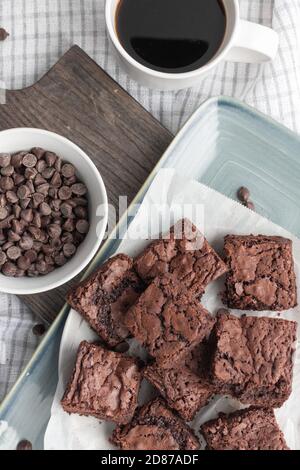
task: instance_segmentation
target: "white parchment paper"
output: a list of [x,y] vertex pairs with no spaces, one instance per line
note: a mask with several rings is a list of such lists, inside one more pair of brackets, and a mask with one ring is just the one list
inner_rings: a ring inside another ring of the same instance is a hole
[[[228,234],[254,234],[279,235],[293,239],[297,278],[299,283],[300,261],[300,240],[282,228],[211,189],[195,181],[187,181],[183,179],[172,170],[161,170],[157,175],[131,225],[128,234],[139,234],[140,240],[127,238],[123,240],[118,251],[133,256],[140,252],[148,243],[147,227],[151,226],[151,236],[156,236],[161,230],[168,231],[170,224],[170,210],[175,221],[182,217],[181,209],[184,205],[188,209],[192,205],[193,210],[187,215],[205,235],[209,242],[221,253],[224,236]],[[59,367],[59,380],[52,408],[51,417],[45,435],[45,449],[113,449],[108,439],[115,425],[90,417],[82,417],[65,413],[60,406],[60,401],[72,371],[78,346],[83,339],[94,340],[96,336],[81,317],[72,310],[67,321],[61,344]],[[276,417],[291,449],[300,449],[300,374],[299,331],[295,358],[293,391],[291,396],[281,409],[276,410]],[[236,400],[218,396],[206,407],[201,410],[191,425],[197,433],[200,425],[209,419],[215,418],[220,411],[229,412],[242,407]],[[223,288],[224,279],[220,279],[209,286],[202,300],[203,305],[214,314],[222,305],[219,295]],[[144,380],[140,395],[140,403],[146,402],[155,392]],[[300,306],[283,314],[281,318],[298,321],[300,317]],[[143,351],[133,339],[129,353],[143,355]],[[250,315],[276,317],[276,313],[266,312],[246,312]],[[242,311],[231,311],[240,316]],[[300,300],[299,286],[297,296]]]

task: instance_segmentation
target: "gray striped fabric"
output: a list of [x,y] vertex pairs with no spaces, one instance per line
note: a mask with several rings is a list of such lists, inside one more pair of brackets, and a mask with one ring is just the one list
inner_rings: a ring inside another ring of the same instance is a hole
[[[104,13],[104,0],[0,0],[0,26],[5,27],[10,34],[9,38],[0,45],[0,81],[4,82],[6,88],[21,88],[32,84],[47,71],[69,47],[75,43],[82,47],[101,66],[147,109],[169,129],[175,133],[199,105],[209,97],[223,94],[237,97],[278,120],[294,130],[300,131],[300,0],[240,0],[241,16],[246,19],[273,27],[280,34],[280,52],[272,64],[254,65],[226,63],[219,66],[195,88],[176,92],[151,91],[138,85],[127,77],[117,65],[105,34]],[[34,320],[26,309],[15,298],[1,295],[0,328],[0,398],[5,394],[26,362],[36,344],[30,332]]]

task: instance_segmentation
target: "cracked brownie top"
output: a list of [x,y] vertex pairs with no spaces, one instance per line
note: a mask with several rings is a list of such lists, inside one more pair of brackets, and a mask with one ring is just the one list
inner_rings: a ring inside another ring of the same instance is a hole
[[138,409],[131,423],[127,425],[117,427],[113,433],[111,440],[114,444],[124,450],[195,450],[199,449],[199,443],[193,432],[181,419],[174,415],[163,400],[159,398],[150,402]]
[[133,260],[125,254],[119,254],[110,259],[95,272],[92,276],[85,280],[69,293],[67,300],[69,304],[87,320],[90,325],[97,333],[103,341],[111,347],[114,347],[128,337],[128,331],[123,322],[123,317],[128,308],[132,306],[144,288],[144,285],[133,269]]
[[226,257],[226,261],[229,269],[226,280],[226,288],[224,300],[228,307],[246,310],[275,310],[280,311],[295,307],[297,303],[296,281],[292,251],[292,242],[284,238],[273,236],[265,236],[261,235],[255,236],[238,236],[230,235],[225,238],[225,243],[224,248]]
[[182,292],[182,288],[180,284],[172,275],[167,275],[162,278],[156,278],[153,282],[140,297],[134,306],[128,310],[125,316],[125,324],[134,337],[147,349],[150,355],[156,358],[157,363],[164,367],[177,361],[192,348],[198,343],[202,341],[210,332],[214,323],[214,319],[207,310],[205,310],[197,300]]
[[90,415],[102,419],[113,421],[117,423],[126,423],[130,421],[136,409],[141,377],[137,360],[118,353],[112,352],[105,349],[100,346],[83,341],[80,345],[78,351],[74,371],[61,402],[64,410],[70,413],[76,413],[82,415]]
[[276,421],[273,409],[262,409],[251,407],[249,409],[238,411],[229,415],[220,414],[218,418],[207,422],[201,426],[200,430],[205,438],[208,450],[289,450],[285,441],[283,434],[280,430]]
[[224,313],[219,315],[210,340],[213,353],[212,358],[211,375],[213,380],[224,392],[230,393],[244,403],[265,406],[280,407],[288,398],[291,392],[293,364],[293,354],[295,347],[297,328],[296,322],[273,318],[244,316],[240,318]]
[[197,296],[202,294],[209,283],[219,277],[227,271],[226,265],[195,226],[189,220],[185,219],[175,224],[163,238],[155,241],[148,246],[141,255],[136,258],[134,266],[141,278],[147,282],[152,281],[155,277],[169,273],[174,274],[183,286],[189,289],[193,294]]

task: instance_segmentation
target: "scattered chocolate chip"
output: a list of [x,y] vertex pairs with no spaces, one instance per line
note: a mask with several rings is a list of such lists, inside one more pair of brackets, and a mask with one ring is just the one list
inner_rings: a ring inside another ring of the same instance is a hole
[[15,264],[9,261],[8,261],[4,263],[2,267],[2,273],[6,276],[10,277],[14,277],[17,271],[17,268]]
[[250,192],[248,188],[244,187],[240,187],[237,193],[238,197],[241,202],[247,202],[249,200],[250,196]]
[[35,147],[31,149],[30,153],[34,154],[37,158],[38,160],[42,158],[44,156],[45,152],[46,151],[42,148],[38,147]]
[[45,326],[42,324],[36,324],[32,329],[33,334],[36,336],[43,336],[46,330]]
[[2,176],[4,177],[0,177],[0,189],[5,192],[14,188],[14,183],[13,179],[9,176]]
[[12,260],[17,260],[21,255],[21,249],[17,246],[10,246],[12,247],[8,248],[6,253],[8,258]]
[[25,439],[24,439],[22,440],[18,443],[18,444],[16,448],[16,450],[32,450],[32,443],[29,441]]
[[23,185],[19,187],[17,191],[17,195],[19,199],[24,200],[22,199],[27,199],[30,195],[30,191],[28,187],[29,186]]
[[75,176],[75,169],[73,165],[67,163],[62,166],[61,171],[62,175],[66,178],[70,178],[74,176]]
[[9,35],[9,34],[4,28],[0,28],[0,41],[4,41]]
[[253,211],[255,211],[255,206],[253,202],[251,201],[247,201],[247,203],[245,205],[247,208]]
[[14,204],[18,202],[18,198],[17,194],[13,191],[8,191],[6,192],[6,196],[7,202],[8,202],[12,204]]

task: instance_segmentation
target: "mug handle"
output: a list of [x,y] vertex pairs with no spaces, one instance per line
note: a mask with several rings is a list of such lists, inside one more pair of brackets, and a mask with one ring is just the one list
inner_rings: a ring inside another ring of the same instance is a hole
[[274,59],[277,53],[279,44],[279,34],[270,28],[265,26],[244,20],[240,20],[232,48],[230,49],[225,58],[226,61],[253,63],[260,63],[269,61]]

